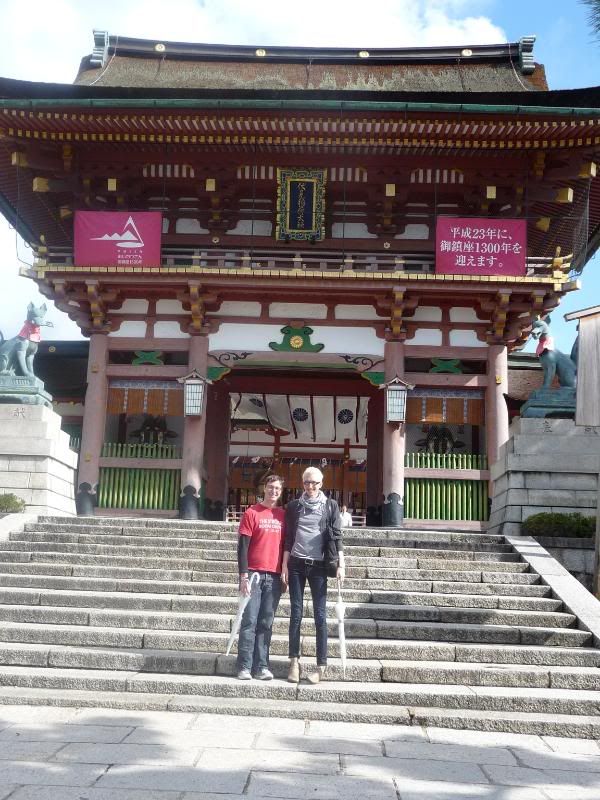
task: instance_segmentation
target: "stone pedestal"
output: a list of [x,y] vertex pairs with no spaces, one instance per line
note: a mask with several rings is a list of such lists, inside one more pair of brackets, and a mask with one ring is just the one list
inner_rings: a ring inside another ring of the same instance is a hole
[[49,408],[39,405],[0,404],[0,493],[11,493],[24,500],[29,513],[69,515],[75,515],[74,484],[78,455],[69,448],[69,435],[60,429],[61,418]]
[[530,396],[521,409],[521,417],[530,418],[553,418],[551,417],[572,419],[575,417],[576,403],[576,394],[574,388],[566,387],[559,388],[539,389],[532,392]]
[[600,428],[577,427],[571,419],[539,419],[522,417],[515,420],[511,428],[511,436],[490,470],[493,487],[493,498],[489,526],[489,532],[516,535],[521,534],[521,523],[531,515],[544,512],[572,513],[577,512],[590,516],[596,515],[598,480],[600,469]]
[[5,404],[13,404],[44,405],[51,408],[52,404],[52,397],[45,391],[44,384],[40,379],[33,376],[0,375],[0,403]]

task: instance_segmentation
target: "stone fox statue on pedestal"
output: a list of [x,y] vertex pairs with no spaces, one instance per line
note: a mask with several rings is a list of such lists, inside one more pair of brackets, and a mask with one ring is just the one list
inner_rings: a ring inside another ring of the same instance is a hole
[[27,311],[27,318],[20,332],[13,338],[5,340],[0,331],[0,373],[25,377],[34,377],[33,360],[38,348],[38,344],[41,340],[41,326],[53,327],[53,323],[44,321],[47,310],[46,303],[37,308],[30,302]]
[[550,388],[556,374],[560,387],[575,387],[576,367],[574,360],[566,354],[556,349],[549,327],[550,317],[535,320],[532,325],[532,337],[539,340],[536,352],[543,367],[544,379],[542,388],[546,389]]

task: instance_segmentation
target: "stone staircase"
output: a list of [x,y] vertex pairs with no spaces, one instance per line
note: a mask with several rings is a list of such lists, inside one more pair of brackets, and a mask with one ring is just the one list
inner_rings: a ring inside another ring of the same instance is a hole
[[[342,680],[335,620],[331,614],[329,680],[317,686],[286,683],[288,598],[283,596],[274,626],[271,667],[277,679],[271,682],[240,682],[235,679],[235,656],[223,656],[237,606],[236,533],[233,525],[147,519],[41,517],[0,543],[0,703],[35,703],[186,710],[338,720],[396,723],[590,737],[600,737],[600,653],[593,636],[504,537],[479,533],[367,529],[349,531],[346,537],[347,578],[344,590],[348,660],[346,678]],[[314,664],[315,640],[308,592],[302,644],[304,670]]]

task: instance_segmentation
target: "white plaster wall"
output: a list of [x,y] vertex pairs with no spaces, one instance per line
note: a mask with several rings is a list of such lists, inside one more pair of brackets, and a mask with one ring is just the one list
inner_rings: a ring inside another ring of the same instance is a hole
[[[310,340],[315,344],[324,343],[323,353],[359,354],[365,354],[383,356],[384,342],[376,336],[375,329],[371,328],[310,326],[315,330]],[[237,350],[241,348],[257,351],[269,351],[269,341],[280,342],[282,338],[281,325],[257,324],[240,325],[235,323],[223,323],[220,327],[219,331],[209,336],[209,347],[210,351],[221,350]]]
[[182,332],[179,323],[174,321],[159,321],[155,323],[153,334],[155,338],[185,339],[190,338],[190,334]]
[[345,320],[369,320],[388,319],[384,316],[380,316],[377,312],[375,307],[371,305],[349,305],[341,304],[335,306],[335,318]]
[[417,307],[413,316],[409,318],[412,321],[417,321],[440,322],[442,319],[442,310],[436,306],[420,306]]
[[227,235],[266,236],[270,236],[272,232],[272,222],[265,220],[254,220],[254,224],[252,224],[252,220],[243,219],[238,221],[236,227],[227,231]]
[[449,340],[451,346],[477,347],[486,348],[487,344],[479,340],[475,331],[473,330],[453,330],[455,331],[450,331]]
[[474,308],[460,307],[452,307],[450,310],[450,322],[478,322],[489,321],[478,317]]
[[223,301],[218,311],[210,313],[215,316],[232,316],[255,317],[259,317],[261,312],[261,304],[257,302],[229,301]]
[[209,230],[202,227],[197,219],[191,218],[181,217],[176,220],[175,231],[176,233],[185,234],[199,234],[209,233]]
[[332,224],[332,238],[347,238],[345,239],[357,238],[362,239],[377,238],[377,234],[373,234],[369,232],[366,223],[359,223],[353,222],[341,223],[337,222]]
[[147,313],[149,305],[148,301],[143,299],[126,299],[118,310],[111,311],[115,314],[124,314],[128,313],[135,314],[143,314]]
[[108,334],[110,337],[117,338],[133,337],[142,338],[146,336],[146,322],[142,321],[124,321],[121,325],[118,331],[115,331]]
[[313,326],[314,333],[310,339],[314,343],[321,343],[325,345],[323,352],[328,352],[344,354],[366,354],[383,356],[384,350],[384,341],[378,338],[374,328],[366,327],[349,327],[343,326],[335,327]]
[[327,306],[323,304],[299,303],[290,303],[276,302],[269,305],[269,317],[281,317],[291,319],[326,319],[327,315]]
[[406,225],[405,229],[402,234],[398,234],[393,238],[398,239],[417,239],[424,240],[429,238],[429,225],[418,223],[411,223]]
[[219,331],[209,335],[209,350],[238,350],[269,351],[269,341],[280,342],[282,338],[281,326],[256,323],[241,324],[225,322],[220,325]]
[[189,314],[189,312],[185,312],[181,301],[173,299],[162,299],[157,301],[156,306],[156,314]]
[[411,339],[406,341],[406,346],[415,345],[442,346],[442,331],[438,329],[421,328],[416,331],[415,336]]

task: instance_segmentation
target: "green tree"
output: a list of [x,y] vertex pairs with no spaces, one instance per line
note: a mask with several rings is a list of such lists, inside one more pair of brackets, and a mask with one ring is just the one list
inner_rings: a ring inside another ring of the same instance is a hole
[[588,7],[588,21],[593,31],[594,37],[600,41],[600,0],[580,0],[584,5]]

